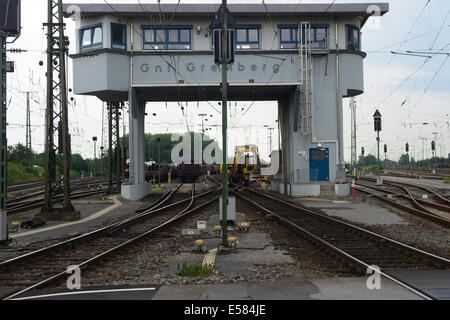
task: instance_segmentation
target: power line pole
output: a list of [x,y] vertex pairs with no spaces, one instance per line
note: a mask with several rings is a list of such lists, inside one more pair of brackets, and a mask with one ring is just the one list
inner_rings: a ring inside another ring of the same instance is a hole
[[8,230],[6,206],[7,190],[7,142],[6,111],[7,107],[6,90],[7,87],[6,82],[6,40],[7,42],[6,34],[0,30],[0,168],[0,238],[0,242],[7,241],[8,239]]
[[[70,197],[70,140],[68,128],[67,88],[66,83],[66,57],[68,50],[69,41],[64,35],[64,29],[65,25],[63,21],[62,0],[48,0],[48,22],[43,25],[47,27],[47,95],[46,118],[45,166],[45,203],[42,209],[42,213],[49,213],[54,211],[54,197],[62,190],[64,195],[63,212],[74,212]],[[54,139],[56,132],[60,135],[56,146]],[[56,156],[57,152],[61,155],[59,160]],[[55,176],[59,173],[60,177]]]
[[[122,172],[122,168],[120,140],[120,110],[123,109],[123,102],[108,102],[108,138],[109,142],[108,149],[108,171],[109,193],[112,194],[114,185],[120,190]],[[115,163],[116,173],[116,177],[115,182],[112,173],[113,169],[113,163]]]
[[204,113],[202,113],[197,115],[200,116],[202,119],[202,147],[201,149],[203,153],[203,147],[204,133],[205,129],[204,131],[204,117],[208,115]]
[[222,18],[221,16],[222,24],[222,72],[222,126],[223,148],[223,159],[222,182],[222,245],[228,248],[227,225],[227,216],[228,194],[228,176],[227,153],[227,87],[228,83],[227,80],[227,47],[228,43],[227,34],[227,0],[222,0]]
[[272,127],[270,127],[268,128],[269,132],[269,155],[271,154],[272,150],[272,136],[274,128]]
[[31,129],[30,110],[30,92],[26,92],[27,96],[26,120],[26,147],[28,164],[30,169],[31,169],[32,165],[32,155],[31,136]]

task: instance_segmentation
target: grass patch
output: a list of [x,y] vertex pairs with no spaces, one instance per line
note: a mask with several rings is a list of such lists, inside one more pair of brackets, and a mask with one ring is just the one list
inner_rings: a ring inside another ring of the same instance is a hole
[[193,265],[187,265],[189,264],[185,263],[184,262],[182,266],[178,265],[178,270],[177,274],[180,276],[197,277],[197,276],[204,277],[209,277],[207,276],[218,274],[218,270],[213,267],[215,266],[211,265],[203,265],[201,262]]
[[445,183],[450,184],[450,177],[446,177],[443,179],[443,183]]
[[163,194],[164,192],[165,191],[161,188],[157,187],[152,187],[152,194]]

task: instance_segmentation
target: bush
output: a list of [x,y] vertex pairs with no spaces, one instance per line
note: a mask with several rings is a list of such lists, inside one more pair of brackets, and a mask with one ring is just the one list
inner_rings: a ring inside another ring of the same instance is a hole
[[27,167],[17,163],[8,163],[7,168],[7,182],[10,183],[24,182],[28,181],[39,180],[44,178],[44,172],[43,168],[37,167],[32,167],[31,169]]

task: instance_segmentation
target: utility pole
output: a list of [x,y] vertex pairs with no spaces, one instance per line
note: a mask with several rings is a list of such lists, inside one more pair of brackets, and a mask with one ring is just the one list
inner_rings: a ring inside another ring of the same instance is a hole
[[[123,122],[123,149],[122,162],[121,167],[122,165],[122,180],[125,180],[125,173],[127,156],[126,141],[125,137],[126,135],[125,115],[124,113]],[[123,112],[125,112],[125,109],[123,109]]]
[[7,78],[6,75],[6,44],[7,38],[5,33],[0,29],[0,167],[1,165],[0,172],[0,242],[8,241],[8,227],[6,207],[7,189],[7,143],[6,110],[7,106],[6,91],[7,86],[6,83]]
[[274,128],[272,127],[270,127],[268,128],[269,132],[269,155],[271,154],[272,150],[272,136]]
[[202,147],[201,149],[203,153],[203,149],[204,133],[204,117],[208,115],[204,113],[200,113],[202,114],[198,114],[198,116],[202,117]]
[[32,166],[32,156],[31,135],[31,131],[30,110],[30,93],[28,90],[26,93],[27,106],[26,107],[26,149],[27,163],[30,170]]
[[[67,88],[66,83],[66,59],[69,43],[68,39],[64,34],[64,29],[65,25],[63,21],[62,0],[48,0],[48,22],[43,25],[47,27],[47,95],[46,118],[45,166],[45,203],[42,209],[43,214],[55,211],[53,206],[55,196],[62,190],[64,195],[63,212],[74,212],[70,197],[70,140],[68,128]],[[55,133],[59,133],[59,139],[56,147],[54,139]],[[57,152],[62,156],[57,160],[56,154]],[[57,172],[61,177],[56,177]]]
[[160,172],[161,167],[160,156],[160,144],[161,140],[158,136],[157,140],[158,148],[158,186],[161,187],[160,178],[161,174],[160,176],[161,170]]
[[423,160],[425,160],[425,141],[429,140],[428,139],[423,137],[419,138],[422,140],[422,152]]
[[[123,102],[107,102],[108,114],[108,139],[109,143],[108,148],[108,185],[109,193],[112,194],[114,183],[120,191],[121,180],[122,174],[122,164],[121,157],[122,150],[120,146],[120,110],[123,109]],[[115,163],[116,173],[116,181],[114,182],[112,171],[113,169],[113,163]]]
[[228,84],[227,77],[227,47],[228,43],[227,38],[227,0],[222,0],[222,57],[222,127],[223,149],[223,160],[222,181],[222,244],[224,247],[228,247],[227,224],[228,188],[228,176],[227,153],[227,88]]

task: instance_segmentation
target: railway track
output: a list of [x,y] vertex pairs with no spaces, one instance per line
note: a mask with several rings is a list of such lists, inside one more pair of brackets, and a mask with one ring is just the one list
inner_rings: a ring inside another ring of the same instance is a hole
[[[392,206],[402,210],[416,215],[439,224],[447,228],[450,228],[450,206],[418,198],[412,194],[412,192],[406,187],[395,183],[385,182],[385,184],[389,184],[402,191],[404,193],[399,193],[390,189],[374,186],[359,182],[357,182],[356,190],[369,195]],[[394,200],[395,197],[403,199],[412,206],[407,205],[403,202]],[[431,190],[428,191],[432,194],[439,195]],[[372,180],[367,180],[372,182]]]
[[380,268],[380,274],[427,299],[433,298],[414,287],[401,281],[389,274],[389,270],[404,269],[450,269],[450,260],[412,247],[361,228],[314,212],[277,198],[248,188],[243,188],[239,192],[233,191],[236,196],[248,202],[266,214],[271,214],[301,232],[302,235],[316,243],[333,255],[339,257],[344,262],[355,269],[365,273],[372,265]]
[[[44,192],[42,191],[27,194],[23,196],[14,198],[7,201],[6,208],[8,216],[34,209],[42,207],[44,204]],[[103,187],[102,185],[106,182],[93,182],[101,187],[94,189],[83,190],[91,186],[94,183],[91,181],[78,181],[72,185],[71,195],[71,199],[77,199],[94,195],[105,193],[108,191],[108,187]],[[63,201],[63,193],[57,195],[54,199],[55,202]],[[113,189],[113,193],[118,190]]]
[[195,195],[194,184],[189,197],[185,199],[155,209],[151,208],[132,217],[66,241],[22,255],[0,263],[0,287],[17,287],[22,288],[4,299],[14,299],[32,290],[44,288],[52,284],[61,283],[67,276],[67,266],[74,265],[80,268],[93,267],[95,263],[120,250],[150,236],[166,226],[176,223],[181,219],[217,200],[220,188]]

